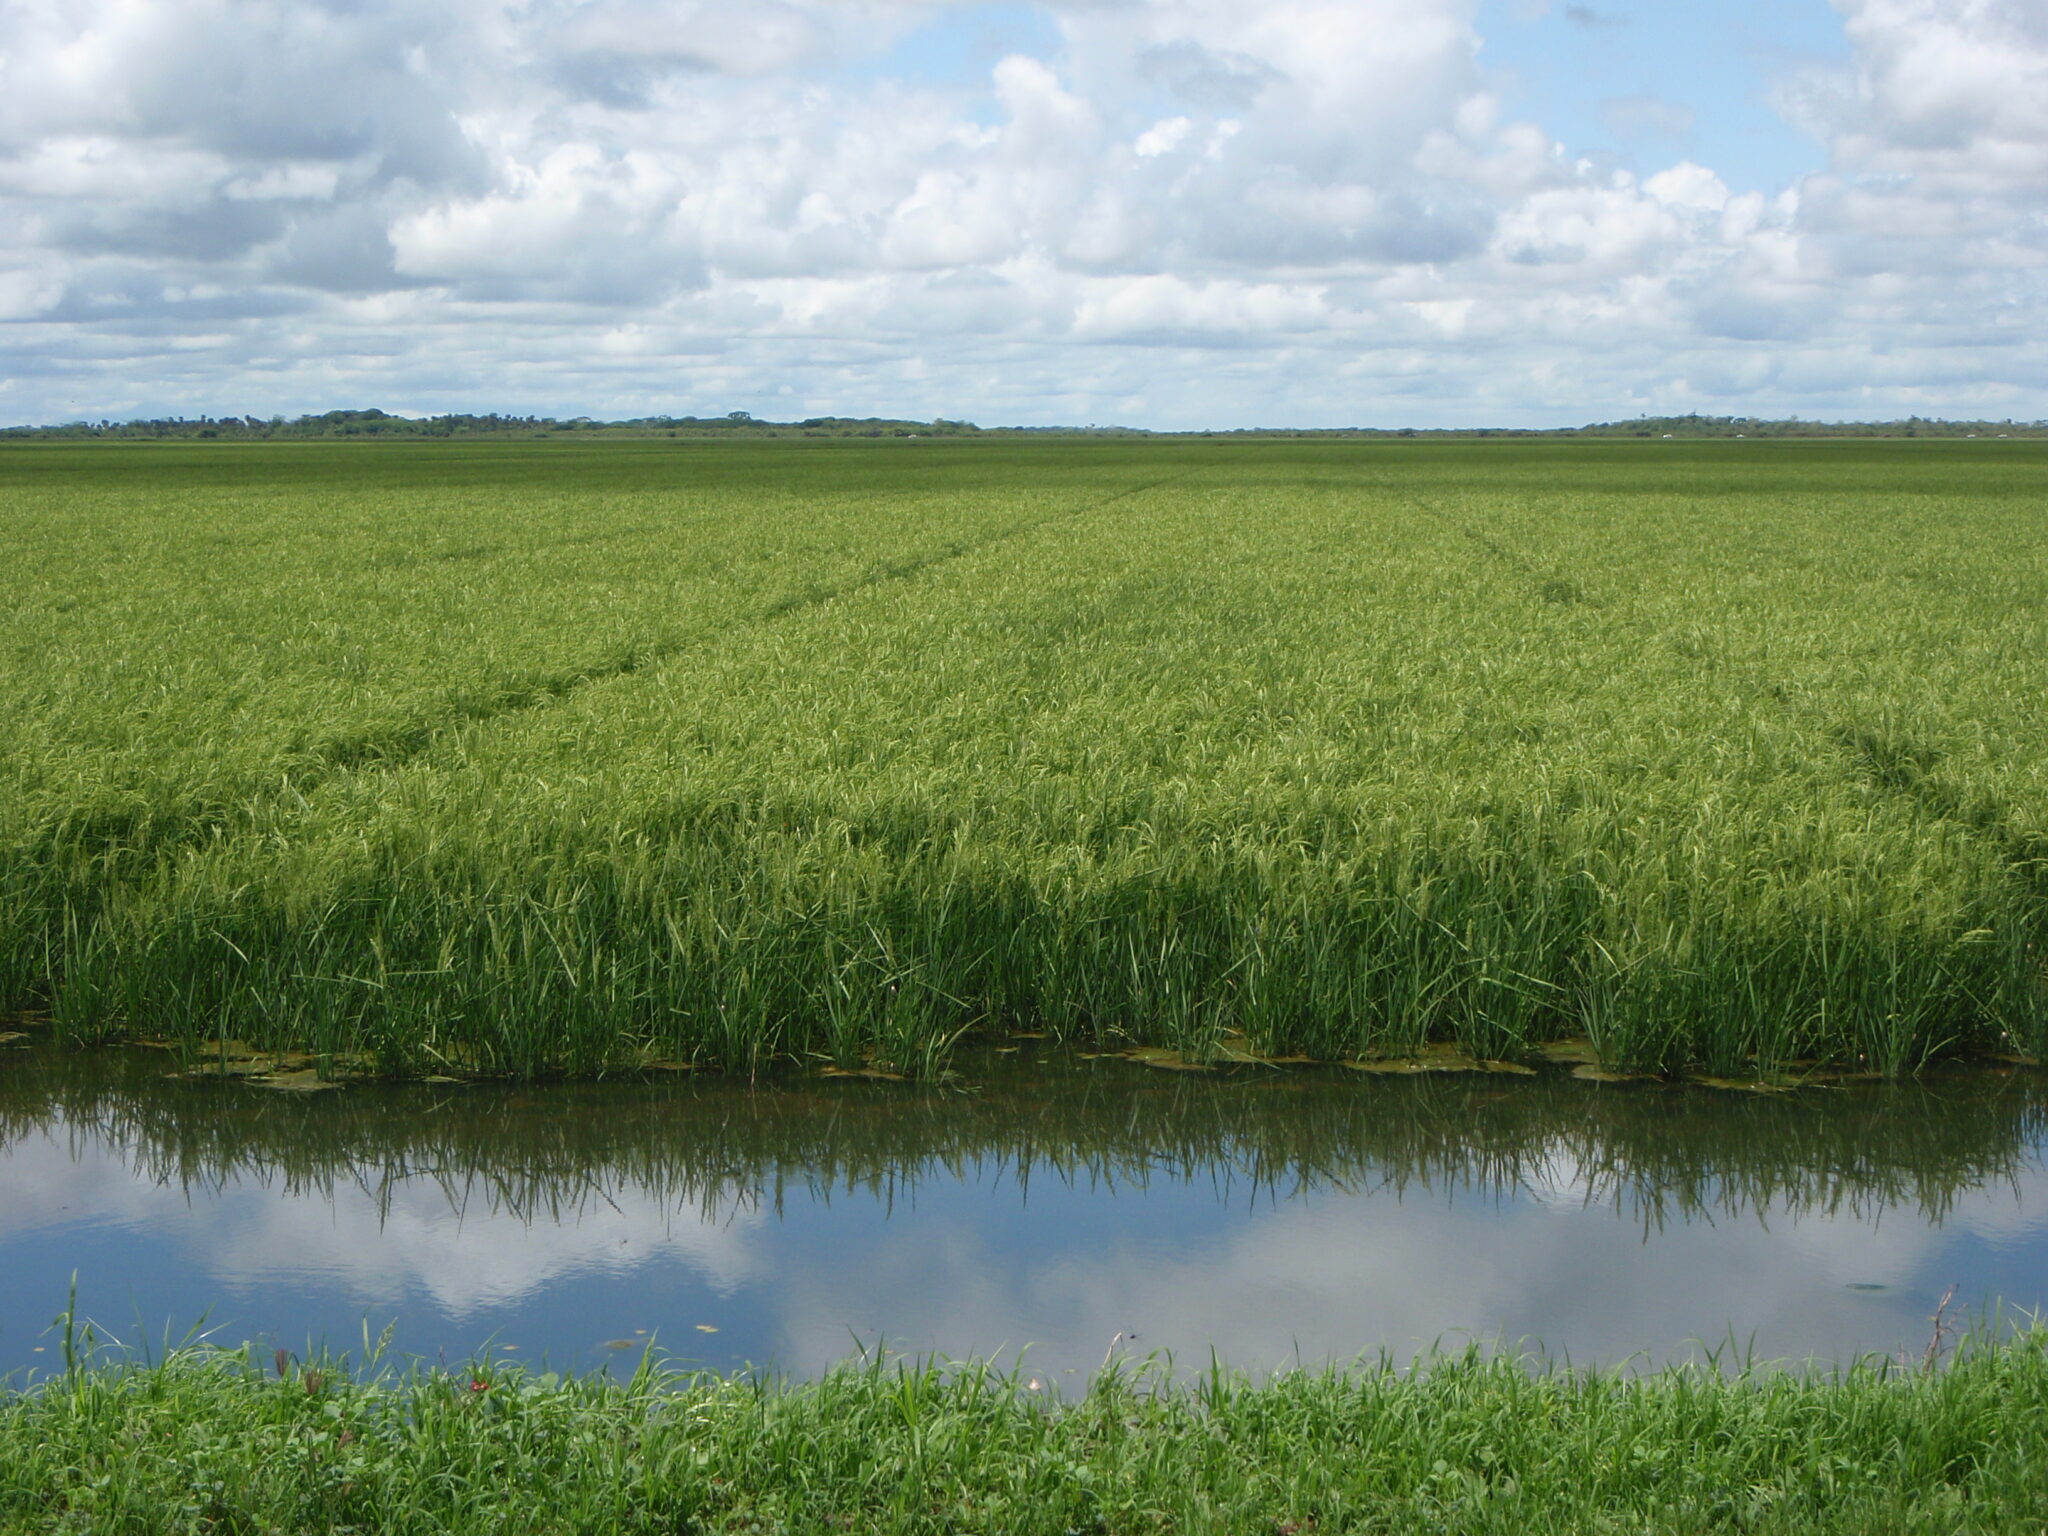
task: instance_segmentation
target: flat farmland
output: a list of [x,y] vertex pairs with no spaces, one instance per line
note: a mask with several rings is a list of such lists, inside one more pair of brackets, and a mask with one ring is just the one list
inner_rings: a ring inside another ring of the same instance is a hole
[[1448,1044],[1511,1061],[1580,1037],[1614,1069],[1745,1074],[1811,1061],[1902,1074],[1941,1054],[2039,1052],[2048,1029],[2048,452],[2031,443],[996,440],[8,447],[0,451],[0,1008],[38,1011],[81,1039],[127,1034],[367,1057],[389,1071],[604,1072],[658,1059],[752,1072],[797,1059],[929,1074],[965,1032],[1044,1032],[1101,1045],[1350,1060]]

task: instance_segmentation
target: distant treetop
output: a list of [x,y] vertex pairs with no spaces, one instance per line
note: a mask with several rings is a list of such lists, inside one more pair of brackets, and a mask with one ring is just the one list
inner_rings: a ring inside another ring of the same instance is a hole
[[912,438],[980,436],[1173,437],[1315,439],[1376,438],[1775,438],[1798,437],[2048,438],[2048,421],[1962,421],[1918,417],[1878,422],[1826,422],[1734,416],[1658,416],[1561,429],[1364,427],[1303,429],[1267,427],[1176,433],[1112,426],[984,428],[963,420],[916,421],[876,417],[818,416],[784,422],[756,418],[744,410],[709,416],[650,416],[610,421],[492,413],[405,417],[370,408],[333,410],[290,418],[281,416],[165,417],[123,421],[83,420],[61,425],[0,427],[0,440],[317,440],[347,438],[399,439],[595,435],[614,438],[718,438],[813,437]]
[[970,423],[942,419],[927,422],[877,418],[817,417],[798,422],[760,421],[743,410],[714,416],[652,416],[612,421],[492,413],[405,417],[372,408],[332,410],[290,418],[280,416],[166,417],[119,421],[79,421],[61,425],[0,428],[0,438],[47,440],[108,439],[307,440],[349,438],[531,437],[594,433],[614,437],[851,436],[882,437],[933,437],[975,434],[981,430]]

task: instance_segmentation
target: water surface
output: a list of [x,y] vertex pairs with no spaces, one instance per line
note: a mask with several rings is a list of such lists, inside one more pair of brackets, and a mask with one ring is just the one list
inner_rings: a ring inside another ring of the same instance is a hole
[[80,1311],[126,1342],[155,1344],[201,1325],[219,1342],[351,1348],[391,1324],[397,1351],[457,1363],[486,1348],[566,1369],[633,1361],[645,1345],[724,1369],[749,1363],[809,1375],[861,1349],[1016,1357],[1045,1377],[1086,1376],[1111,1350],[1204,1365],[1211,1350],[1252,1371],[1480,1339],[1535,1342],[1578,1361],[1665,1360],[1724,1344],[1765,1357],[1842,1360],[1866,1351],[1921,1352],[1935,1300],[1954,1282],[1959,1306],[2035,1309],[2048,1302],[2048,1086],[2033,1073],[1972,1070],[1907,1086],[1824,1089],[1776,1099],[1669,1088],[1475,1076],[1387,1078],[1261,1068],[1204,1078],[1026,1050],[965,1060],[968,1083],[939,1088],[807,1078],[763,1088],[719,1080],[577,1085],[362,1086],[305,1096],[172,1077],[173,1059],[147,1050],[69,1054],[40,1048],[0,1051],[0,1373],[50,1368],[58,1350],[47,1329],[76,1271]]

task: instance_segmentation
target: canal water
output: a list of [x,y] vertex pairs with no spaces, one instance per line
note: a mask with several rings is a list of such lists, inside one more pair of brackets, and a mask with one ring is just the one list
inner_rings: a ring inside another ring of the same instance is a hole
[[961,1058],[961,1081],[936,1087],[807,1077],[761,1087],[715,1079],[612,1084],[363,1086],[303,1095],[176,1076],[172,1057],[144,1050],[65,1053],[39,1046],[0,1051],[0,1377],[51,1371],[62,1351],[50,1324],[71,1292],[99,1333],[150,1351],[184,1338],[354,1351],[389,1327],[393,1354],[456,1365],[488,1352],[558,1369],[629,1368],[649,1346],[671,1359],[808,1376],[865,1351],[1021,1360],[1031,1375],[1082,1381],[1107,1358],[1168,1354],[1186,1370],[1218,1357],[1253,1373],[1481,1342],[1525,1345],[1584,1364],[1700,1357],[1841,1361],[1873,1351],[1920,1357],[1937,1301],[1954,1285],[1954,1311],[2013,1315],[2048,1303],[2048,1082],[2033,1072],[1970,1069],[1904,1086],[1821,1087],[1773,1098],[1686,1088],[1472,1075],[1377,1077],[1300,1069],[1189,1075],[1026,1048]]

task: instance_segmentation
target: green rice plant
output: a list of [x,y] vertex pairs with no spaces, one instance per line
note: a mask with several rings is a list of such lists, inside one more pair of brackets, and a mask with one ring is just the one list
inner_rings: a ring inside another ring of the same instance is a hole
[[2045,649],[2030,448],[1989,459],[1960,444],[1219,444],[1200,442],[608,445],[9,449],[0,458],[0,537],[31,580],[0,636],[13,667],[0,684],[0,993],[84,1037],[137,1031],[376,1055],[394,1069],[605,1072],[654,1052],[750,1072],[809,1055],[929,1073],[964,1030],[1046,1029],[1074,1039],[1329,1057],[1406,1053],[1438,1040],[1505,1057],[1583,1033],[1615,1067],[1748,1073],[1816,1058],[1900,1075],[1946,1053],[2040,1051],[2048,1031],[2048,758],[2033,702]]

